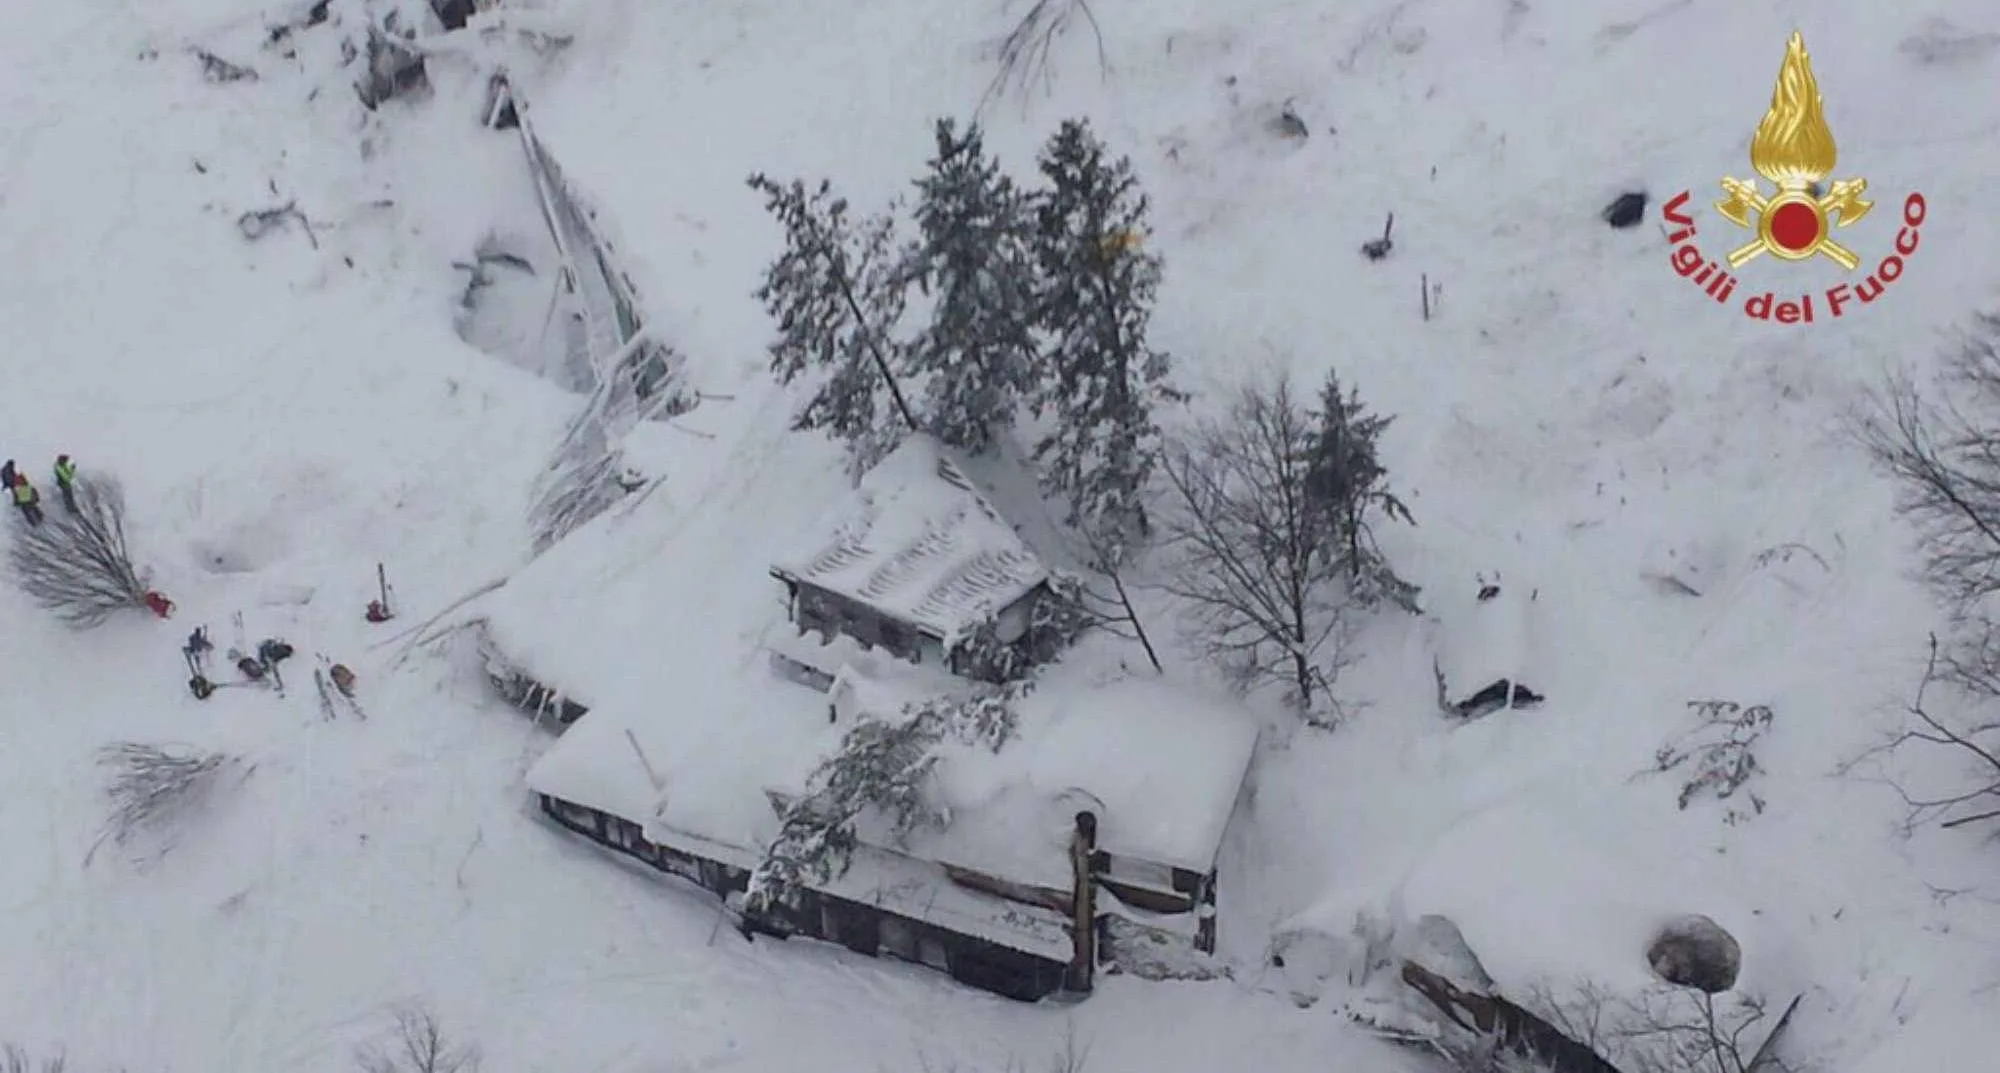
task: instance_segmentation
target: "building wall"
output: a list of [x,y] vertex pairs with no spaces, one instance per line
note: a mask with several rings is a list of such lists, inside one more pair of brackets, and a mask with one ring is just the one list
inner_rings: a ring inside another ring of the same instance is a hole
[[925,651],[924,638],[917,631],[866,606],[810,585],[796,584],[792,600],[793,622],[803,630],[814,630],[830,635],[844,635],[869,648],[882,648],[903,659],[915,663],[923,662]]
[[[754,931],[780,938],[805,937],[834,942],[869,956],[887,956],[939,969],[964,984],[1023,1001],[1035,1001],[1062,988],[1065,965],[866,905],[812,891],[803,891],[775,913],[745,920],[746,936]],[[649,841],[636,823],[545,794],[538,797],[543,811],[557,824],[666,873],[679,876],[723,898],[748,890],[748,871]]]

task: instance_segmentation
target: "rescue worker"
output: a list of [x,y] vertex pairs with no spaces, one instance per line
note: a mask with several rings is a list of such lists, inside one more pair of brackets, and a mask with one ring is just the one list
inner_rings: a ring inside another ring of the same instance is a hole
[[16,473],[11,491],[13,501],[30,525],[39,526],[43,517],[39,502],[39,493],[24,475]]
[[0,468],[0,490],[11,490],[13,486],[16,468],[14,460],[8,459]]
[[76,465],[68,454],[58,454],[54,464],[54,475],[66,510],[73,515],[78,511],[75,495],[74,484],[76,476]]
[[204,625],[191,632],[183,649],[184,655],[188,661],[192,672],[199,674],[205,672],[207,656],[213,651],[213,645],[206,635],[206,629]]

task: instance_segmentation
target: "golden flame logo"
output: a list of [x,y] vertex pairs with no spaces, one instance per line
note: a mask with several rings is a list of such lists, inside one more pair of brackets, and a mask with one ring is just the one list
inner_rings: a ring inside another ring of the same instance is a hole
[[1833,181],[1822,196],[1815,188],[1837,167],[1837,145],[1824,116],[1824,104],[1801,33],[1795,31],[1790,37],[1768,111],[1758,125],[1749,151],[1753,169],[1778,188],[1775,194],[1766,198],[1755,182],[1725,177],[1720,184],[1727,197],[1715,205],[1719,213],[1736,225],[1755,232],[1758,238],[1727,255],[1732,269],[1763,253],[1788,261],[1804,261],[1822,254],[1852,272],[1859,264],[1858,256],[1832,238],[1831,230],[1848,226],[1863,218],[1874,204],[1862,199],[1868,183],[1860,178]]

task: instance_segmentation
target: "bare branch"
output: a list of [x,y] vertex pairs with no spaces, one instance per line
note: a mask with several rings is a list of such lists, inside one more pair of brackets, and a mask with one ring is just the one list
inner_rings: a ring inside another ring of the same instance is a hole
[[221,774],[233,770],[247,776],[251,769],[244,767],[239,758],[228,754],[125,741],[104,747],[98,755],[99,766],[110,772],[105,791],[112,813],[85,863],[106,840],[124,847],[142,834],[166,834],[204,801]]
[[146,590],[130,557],[124,527],[124,501],[120,485],[111,477],[83,475],[76,479],[73,493],[74,509],[65,508],[43,516],[39,524],[19,525],[8,559],[18,584],[34,601],[76,629],[94,627],[121,609],[145,607]]
[[365,1048],[357,1054],[357,1064],[364,1073],[477,1073],[480,1057],[476,1048],[456,1046],[449,1042],[435,1016],[423,1008],[407,1007],[397,1011],[395,1036],[390,1042]]
[[1893,776],[1882,780],[1903,800],[1907,810],[1902,829],[1906,834],[1933,822],[1949,830],[2000,817],[2000,724],[1972,723],[1934,713],[1931,696],[1934,687],[1951,687],[1974,698],[1992,698],[1982,690],[1966,690],[1962,677],[1950,669],[1938,638],[1934,633],[1930,638],[1926,666],[1911,701],[1905,706],[1906,724],[1891,736],[1841,765],[1840,774],[1854,774],[1867,764],[1886,762],[1910,747],[1942,749],[1959,756],[1967,765],[1967,779],[1959,788],[1942,793],[1914,794]]
[[1088,24],[1094,40],[1100,76],[1109,75],[1110,67],[1101,25],[1086,0],[1035,0],[1010,31],[999,41],[996,51],[998,69],[983,95],[977,111],[982,114],[1001,97],[1012,92],[1024,97],[1033,83],[1040,82],[1045,92],[1053,88],[1050,54],[1056,42],[1065,36],[1072,27],[1075,16],[1081,14]]

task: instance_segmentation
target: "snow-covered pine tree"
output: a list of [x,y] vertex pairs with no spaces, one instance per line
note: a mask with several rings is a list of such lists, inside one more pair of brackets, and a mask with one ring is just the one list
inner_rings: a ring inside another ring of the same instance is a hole
[[[809,370],[824,370],[828,375],[793,421],[794,430],[824,430],[849,445],[856,471],[871,465],[893,442],[884,431],[900,421],[908,432],[919,427],[895,376],[903,346],[891,335],[907,304],[907,250],[897,243],[892,214],[856,220],[846,199],[835,195],[828,181],[809,191],[801,180],[784,186],[759,173],[747,180],[785,230],[785,250],[768,268],[755,294],[778,324],[780,334],[769,346],[772,372],[787,385]],[[895,412],[885,414],[885,397]]]
[[946,826],[950,817],[930,796],[930,780],[942,757],[940,746],[949,742],[983,747],[996,754],[1014,738],[1019,724],[1015,704],[1034,689],[1030,680],[910,702],[895,719],[866,718],[846,732],[837,751],[823,760],[807,779],[805,793],[783,805],[780,830],[750,878],[745,898],[751,913],[768,913],[802,887],[844,875],[857,844],[856,821],[865,815],[879,822],[886,837],[896,841],[921,828]]
[[925,381],[927,429],[946,443],[977,453],[989,446],[994,433],[1012,425],[1021,402],[1037,382],[1035,329],[1036,279],[1030,236],[1033,223],[1031,201],[988,152],[976,124],[961,132],[954,120],[941,119],[935,125],[936,153],[918,183],[914,217],[919,234],[913,277],[935,299],[929,324],[906,354],[910,370]]
[[1329,370],[1320,392],[1303,492],[1311,509],[1322,517],[1324,555],[1347,576],[1352,593],[1365,604],[1385,599],[1416,612],[1419,589],[1396,574],[1383,557],[1373,537],[1369,520],[1377,513],[1390,520],[1415,525],[1415,520],[1404,502],[1388,488],[1387,473],[1379,458],[1379,438],[1395,418],[1370,412],[1353,387],[1342,385],[1337,370]]
[[942,823],[942,816],[925,799],[926,784],[939,759],[934,752],[944,729],[937,719],[911,718],[895,722],[870,720],[859,723],[844,735],[839,750],[822,762],[808,778],[806,794],[790,802],[783,812],[779,834],[750,878],[745,898],[753,911],[767,911],[799,887],[844,875],[856,844],[854,822],[863,812],[878,811],[896,836],[925,825]]
[[1168,384],[1170,356],[1149,346],[1146,331],[1161,277],[1161,259],[1144,249],[1149,204],[1126,157],[1112,160],[1084,120],[1066,120],[1043,149],[1038,166],[1048,185],[1037,197],[1034,245],[1041,284],[1036,321],[1049,338],[1041,380],[1031,400],[1037,415],[1053,415],[1052,427],[1033,450],[1048,488],[1065,496],[1072,508],[1068,521],[1089,533],[1094,552],[1109,565],[1118,565],[1149,532],[1142,496],[1152,476],[1161,446],[1153,405],[1186,398]]

